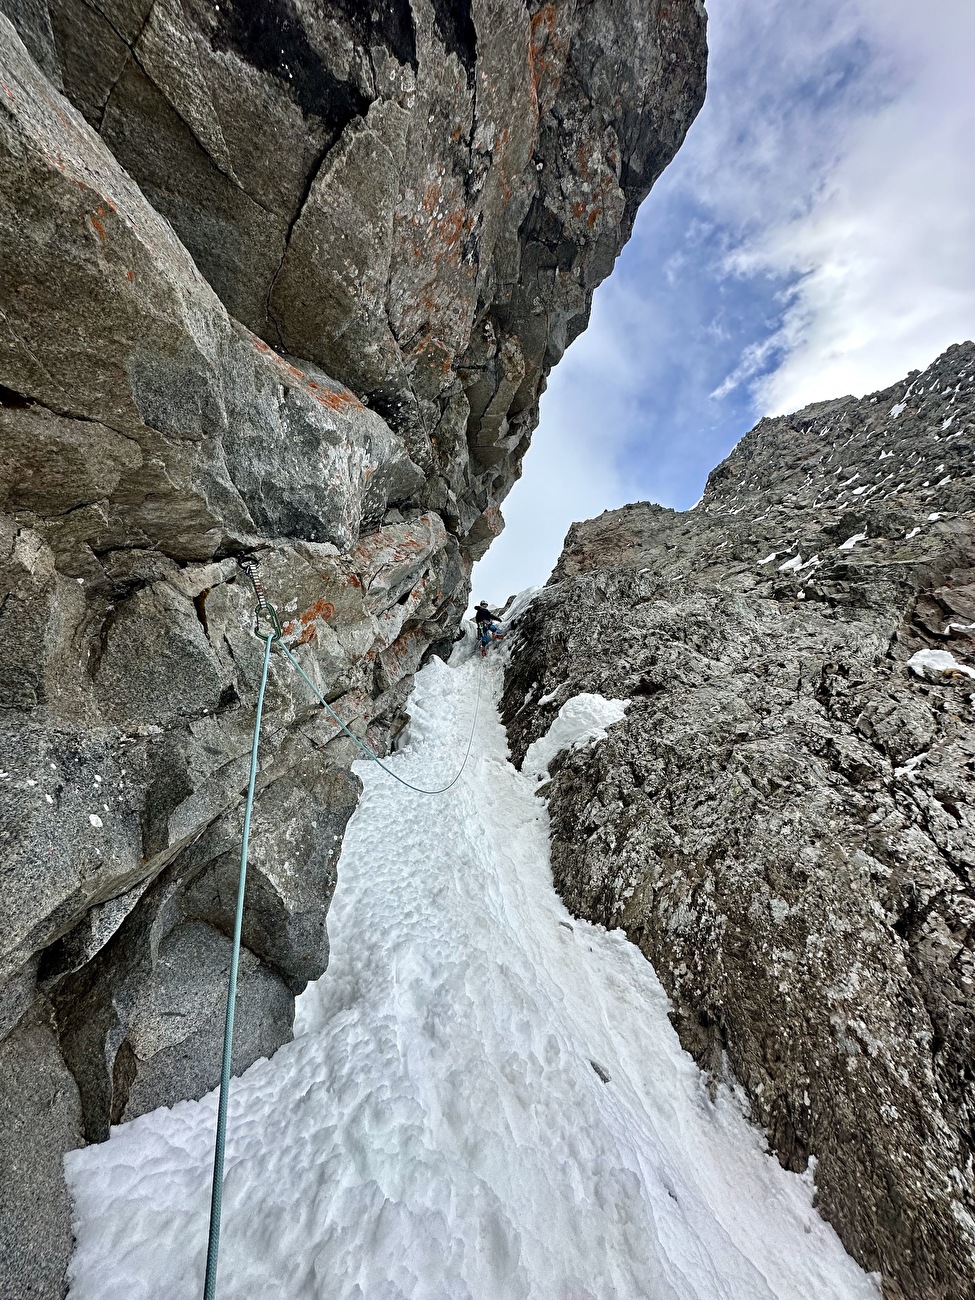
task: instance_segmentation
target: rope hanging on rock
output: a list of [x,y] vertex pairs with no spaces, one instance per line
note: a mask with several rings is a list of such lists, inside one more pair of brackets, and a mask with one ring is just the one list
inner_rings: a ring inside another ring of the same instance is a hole
[[353,740],[366,756],[401,784],[416,792],[428,795],[442,794],[451,789],[463,774],[470,756],[478,714],[481,691],[481,677],[478,673],[474,714],[463,762],[451,781],[444,786],[432,789],[417,786],[399,775],[385,764],[366,743],[349,728],[316,687],[297,659],[283,641],[283,629],[276,609],[267,599],[259,573],[258,562],[251,557],[243,557],[238,562],[247,574],[253,584],[257,600],[256,622],[255,631],[260,634],[261,621],[265,621],[273,627],[280,650],[312,691],[319,703],[328,713],[347,736]]
[[214,1300],[215,1294],[221,1218],[224,1161],[234,1023],[250,829],[258,767],[259,736],[272,647],[278,635],[275,631],[264,632],[265,642],[262,675],[258,694],[254,729],[251,748],[250,774],[245,806],[237,897],[225,1020],[223,1051],[214,1157],[209,1229],[204,1291],[204,1300]]
[[257,600],[255,634],[266,640],[251,748],[250,774],[246,798],[233,938],[225,1020],[222,1061],[214,1155],[207,1254],[203,1300],[215,1300],[222,1207],[222,1197],[235,1010],[246,881],[249,840],[258,765],[260,730],[272,650],[275,643],[310,688],[320,704],[364,753],[397,781],[418,793],[430,795],[445,793],[456,784],[466,767],[470,756],[477,720],[481,689],[481,673],[477,674],[477,692],[473,719],[464,759],[457,773],[447,785],[431,790],[413,785],[386,766],[364,741],[353,733],[328,703],[282,640],[282,626],[276,610],[266,597],[256,560],[246,557],[238,561],[253,584]]
[[477,690],[473,720],[463,761],[457,772],[448,784],[432,790],[417,786],[406,780],[381,761],[366,743],[353,733],[329,704],[287,647],[281,641],[280,649],[312,691],[320,704],[338,724],[342,731],[353,740],[365,755],[396,780],[408,788],[421,794],[434,795],[444,793],[454,786],[464,771],[470,756],[477,719],[481,690],[481,673],[477,674]]

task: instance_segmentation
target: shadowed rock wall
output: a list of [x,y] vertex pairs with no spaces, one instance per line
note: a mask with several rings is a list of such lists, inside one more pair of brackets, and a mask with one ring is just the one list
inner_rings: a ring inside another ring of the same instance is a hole
[[[625,718],[600,745],[557,758],[548,787],[556,886],[575,913],[624,932],[648,955],[671,998],[680,1041],[716,1079],[737,1080],[784,1166],[803,1171],[814,1156],[818,1205],[865,1268],[882,1271],[886,1295],[897,1300],[960,1300],[975,1293],[975,1011],[975,478],[975,345],[954,347],[928,369],[873,397],[826,402],[758,425],[711,475],[701,505],[681,514],[642,502],[572,527],[552,578],[524,617],[504,695],[504,717],[517,761],[571,697],[584,690],[631,701]],[[921,648],[948,652],[957,667],[908,666]]]
[[472,553],[481,553],[501,526],[496,507],[520,471],[546,374],[586,323],[592,289],[608,274],[643,197],[675,151],[703,98],[703,6],[691,0],[535,3],[511,0],[340,2],[229,0],[220,5],[180,0],[3,0],[38,59],[176,233],[231,315],[274,347],[315,362],[378,410],[402,437],[427,479],[421,504],[441,512]]
[[[383,752],[402,725],[413,674],[427,653],[450,644],[468,598],[470,566],[502,527],[499,504],[519,473],[547,372],[586,322],[592,290],[611,268],[642,199],[677,147],[704,96],[704,9],[692,0],[547,4],[253,0],[0,0],[0,110],[0,871],[0,1158],[7,1172],[0,1195],[0,1290],[9,1297],[60,1295],[69,1242],[61,1152],[159,1104],[201,1094],[216,1082],[241,812],[262,644],[253,635],[253,594],[234,557],[254,553],[302,663],[350,726]],[[344,827],[357,801],[352,749],[276,655],[265,719],[235,1058],[238,1070],[290,1036],[294,995],[327,965],[326,917]]]

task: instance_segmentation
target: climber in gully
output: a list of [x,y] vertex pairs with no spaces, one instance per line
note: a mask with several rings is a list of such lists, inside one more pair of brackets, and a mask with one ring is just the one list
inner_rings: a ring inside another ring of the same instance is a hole
[[482,657],[486,655],[491,642],[505,639],[496,620],[497,616],[490,611],[485,601],[480,601],[475,609],[475,621],[479,635]]

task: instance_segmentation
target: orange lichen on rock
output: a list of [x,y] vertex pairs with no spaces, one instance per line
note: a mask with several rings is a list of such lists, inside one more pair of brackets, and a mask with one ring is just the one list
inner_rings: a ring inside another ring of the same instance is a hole
[[315,625],[311,624],[302,631],[302,632],[293,643],[294,646],[298,646],[308,644],[317,640],[318,633]]
[[299,620],[304,626],[318,619],[327,621],[334,617],[335,611],[334,605],[324,599],[320,598],[299,616]]
[[349,389],[328,389],[306,378],[306,385],[312,397],[323,406],[332,410],[339,410],[351,408],[357,408],[364,409],[361,401]]
[[462,210],[458,210],[444,218],[440,221],[438,233],[442,243],[448,248],[453,248],[458,244],[465,233],[465,228],[470,229],[472,225],[470,214]]
[[297,386],[305,391],[321,405],[330,410],[364,409],[363,404],[351,390],[343,387],[327,387],[313,380],[302,370],[278,355],[271,346],[251,331],[248,331],[254,347],[273,361],[277,368],[286,374],[291,382],[297,381]]
[[441,194],[441,185],[439,181],[432,181],[427,187],[422,200],[422,206],[424,211],[429,215],[433,214],[439,201]]
[[533,89],[537,96],[542,79],[554,71],[554,60],[546,51],[555,30],[556,22],[556,4],[551,2],[543,5],[533,17],[531,21],[531,32],[529,46],[529,59]]
[[303,645],[315,641],[318,636],[318,623],[331,621],[335,614],[334,605],[321,597],[295,618],[284,623],[282,630],[286,637],[291,637],[301,629],[299,634],[292,644]]

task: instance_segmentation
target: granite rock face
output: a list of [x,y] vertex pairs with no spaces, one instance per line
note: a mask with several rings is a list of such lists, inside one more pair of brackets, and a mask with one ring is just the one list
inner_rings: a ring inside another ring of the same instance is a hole
[[[586,322],[591,294],[629,234],[638,205],[675,151],[704,96],[704,12],[697,0],[579,3],[304,0],[0,0],[0,1030],[5,1181],[0,1230],[0,1291],[11,1298],[60,1296],[70,1237],[60,1169],[62,1151],[158,1104],[200,1094],[215,1084],[249,743],[263,644],[254,634],[254,594],[236,558],[254,556],[301,663],[350,727],[384,752],[402,725],[413,674],[427,654],[449,645],[468,598],[470,566],[501,528],[500,503],[520,471],[547,372]],[[274,654],[266,708],[244,941],[235,1068],[270,1052],[290,1035],[294,995],[327,964],[326,919],[344,827],[356,804],[355,751],[279,654]]]
[[318,364],[385,416],[427,478],[420,504],[441,512],[471,553],[483,553],[499,526],[495,508],[520,470],[546,374],[586,323],[592,290],[609,272],[643,197],[677,148],[704,95],[704,10],[699,0],[615,0],[597,5],[533,0],[387,0],[370,6],[354,0],[228,0],[219,6],[192,0],[2,0],[25,42],[180,240],[231,316],[274,347]]
[[517,762],[573,696],[584,691],[630,700],[626,718],[592,749],[565,752],[553,762],[548,787],[556,886],[576,914],[624,931],[649,957],[670,996],[680,1040],[716,1080],[737,1081],[783,1165],[803,1171],[814,1156],[818,1205],[863,1266],[881,1271],[887,1296],[901,1300],[958,1300],[975,1293],[975,1002],[975,478],[975,345],[953,347],[927,370],[873,397],[826,402],[758,425],[711,475],[701,504],[681,514],[642,502],[572,527],[554,575],[524,616],[506,686],[505,718]]

